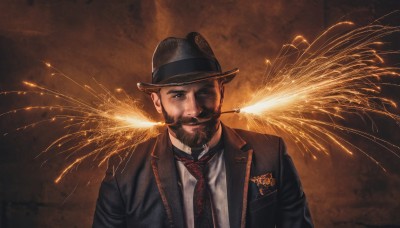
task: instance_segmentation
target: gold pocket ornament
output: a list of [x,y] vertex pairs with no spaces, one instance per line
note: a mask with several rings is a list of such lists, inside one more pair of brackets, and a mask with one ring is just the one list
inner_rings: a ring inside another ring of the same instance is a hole
[[262,175],[256,176],[250,178],[250,181],[256,184],[258,188],[260,196],[263,196],[275,190],[276,180],[273,176],[271,172],[267,173]]

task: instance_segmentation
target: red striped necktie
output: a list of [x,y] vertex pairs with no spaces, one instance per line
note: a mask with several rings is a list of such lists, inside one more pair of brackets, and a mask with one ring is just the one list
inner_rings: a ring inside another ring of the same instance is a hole
[[[214,227],[212,212],[212,206],[209,187],[207,178],[208,170],[207,163],[214,157],[216,153],[222,150],[222,146],[220,142],[219,144],[211,149],[204,155],[199,159],[195,158],[174,147],[175,158],[183,163],[192,176],[196,178],[197,182],[194,189],[193,201],[194,217],[194,228],[210,228]],[[199,152],[192,149],[192,155],[199,154]]]

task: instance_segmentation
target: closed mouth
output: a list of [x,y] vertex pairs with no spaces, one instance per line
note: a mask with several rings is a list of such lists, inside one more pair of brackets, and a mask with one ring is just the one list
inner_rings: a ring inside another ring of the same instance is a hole
[[202,121],[190,122],[186,123],[182,123],[182,125],[195,126],[202,125],[210,121],[212,118],[207,118],[209,119],[203,119]]

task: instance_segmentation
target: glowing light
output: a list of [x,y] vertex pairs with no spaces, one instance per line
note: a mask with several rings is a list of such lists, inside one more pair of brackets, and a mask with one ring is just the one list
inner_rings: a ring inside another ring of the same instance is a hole
[[[356,149],[383,168],[376,159],[341,136],[343,132],[355,134],[365,139],[373,141],[393,153],[396,158],[400,157],[392,148],[399,149],[399,147],[365,132],[350,128],[339,122],[349,115],[355,114],[363,116],[370,113],[400,121],[400,117],[388,111],[386,106],[398,107],[393,100],[379,96],[381,88],[380,79],[385,76],[399,76],[398,68],[382,66],[385,52],[377,50],[371,46],[381,45],[379,38],[399,31],[400,28],[377,25],[372,25],[351,30],[345,33],[337,32],[343,27],[353,26],[353,22],[341,22],[331,27],[311,43],[301,36],[296,36],[290,44],[284,45],[277,57],[272,61],[268,59],[263,62],[267,65],[266,73],[258,90],[253,94],[251,99],[239,108],[223,113],[238,113],[247,119],[246,127],[259,132],[276,133],[282,136],[288,141],[294,142],[313,159],[317,159],[316,153],[330,154],[327,144],[333,144],[351,156]],[[55,98],[52,105],[30,106],[9,111],[0,115],[15,114],[20,111],[46,110],[53,114],[46,119],[17,128],[19,130],[48,123],[60,125],[66,132],[51,143],[42,153],[47,154],[52,151],[66,155],[66,165],[55,180],[56,184],[72,170],[84,162],[101,166],[113,155],[119,155],[122,160],[130,158],[135,147],[139,144],[158,134],[158,125],[163,127],[164,123],[152,121],[137,102],[120,88],[115,89],[117,96],[100,84],[88,85],[80,83],[58,70],[46,61],[45,66],[52,69],[51,76],[60,76],[81,90],[82,94],[76,96],[50,89],[32,82],[24,81],[23,84],[29,87],[30,91],[9,91],[0,93],[4,95],[16,94],[20,95],[29,94]]]
[[378,161],[367,153],[342,137],[342,133],[351,133],[372,141],[383,147],[399,159],[399,146],[378,138],[368,133],[347,127],[338,120],[345,120],[348,115],[357,115],[370,118],[369,114],[379,115],[393,120],[398,123],[400,119],[399,115],[389,112],[386,106],[398,107],[394,100],[379,96],[381,89],[381,77],[399,77],[399,68],[383,66],[385,52],[376,50],[373,46],[383,44],[377,40],[382,37],[400,31],[399,27],[393,27],[378,25],[371,25],[350,30],[343,33],[344,29],[348,29],[352,22],[341,22],[331,27],[310,44],[301,36],[297,36],[291,44],[284,45],[275,60],[265,62],[270,63],[262,84],[249,101],[241,106],[240,111],[248,121],[248,128],[261,132],[274,133],[284,136],[286,140],[294,142],[307,153],[316,160],[314,153],[318,151],[328,154],[327,144],[333,144],[351,156],[355,150],[362,153],[384,169]]
[[25,81],[23,81],[23,85],[24,84],[31,87],[37,87],[37,85],[31,82]]
[[78,96],[74,96],[58,91],[49,89],[31,82],[23,81],[23,84],[33,89],[30,91],[13,91],[3,92],[0,94],[22,94],[29,93],[33,95],[44,96],[52,98],[57,98],[52,100],[52,105],[36,106],[29,106],[0,114],[0,116],[8,114],[16,113],[21,110],[31,111],[46,110],[51,111],[51,115],[46,119],[17,128],[17,130],[22,130],[47,123],[56,124],[58,129],[65,129],[65,133],[51,143],[41,154],[47,154],[46,157],[51,152],[64,155],[66,159],[66,165],[54,182],[59,183],[67,174],[83,162],[100,165],[107,161],[111,156],[117,154],[122,158],[130,156],[134,148],[140,143],[158,134],[157,126],[163,126],[162,122],[155,122],[149,119],[138,105],[138,102],[124,93],[117,97],[99,83],[95,82],[93,86],[80,83],[74,80],[46,62],[45,65],[54,71],[51,75],[59,75],[73,85],[81,89],[81,94]]
[[128,125],[129,126],[137,128],[148,128],[159,125],[163,125],[162,124],[161,122],[155,122],[143,121],[143,119],[137,118],[130,116],[121,116],[117,115],[113,117],[117,120],[119,120],[127,123]]

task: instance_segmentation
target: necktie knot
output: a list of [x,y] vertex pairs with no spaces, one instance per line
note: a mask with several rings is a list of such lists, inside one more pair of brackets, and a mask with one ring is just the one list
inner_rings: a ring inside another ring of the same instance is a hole
[[199,159],[197,160],[185,154],[181,154],[185,152],[179,151],[175,151],[175,158],[179,161],[181,161],[190,173],[198,180],[202,179],[203,180],[205,179],[207,168],[207,164],[214,156],[217,152],[217,150],[211,150]]
[[192,148],[191,151],[191,155],[195,161],[199,160],[200,153],[201,154],[204,150],[204,148]]

